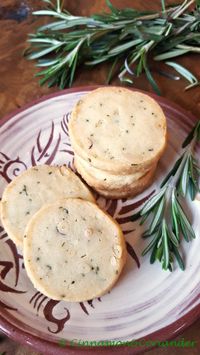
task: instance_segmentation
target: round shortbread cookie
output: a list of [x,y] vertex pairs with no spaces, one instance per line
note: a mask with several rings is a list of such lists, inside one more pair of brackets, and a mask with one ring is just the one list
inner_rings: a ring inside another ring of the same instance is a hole
[[76,105],[72,111],[71,118],[69,122],[69,133],[73,149],[77,154],[95,167],[101,169],[117,174],[130,174],[143,169],[149,169],[153,162],[158,161],[163,152],[166,145],[166,118],[161,108],[156,101],[147,95],[140,92],[132,91],[124,88],[114,87],[104,87],[93,91],[83,97]]
[[142,171],[143,172],[137,172],[133,174],[125,175],[114,175],[106,171],[95,168],[88,163],[83,159],[75,155],[75,159],[74,163],[77,170],[82,176],[82,177],[86,176],[86,180],[91,186],[95,186],[95,188],[104,189],[123,189],[125,185],[126,187],[130,186],[146,175],[150,170],[156,167],[157,163],[154,163],[151,168],[151,169]]
[[140,185],[127,189],[129,188],[117,189],[113,189],[108,190],[104,189],[100,189],[96,188],[95,190],[101,195],[107,199],[120,199],[124,198],[129,199],[127,198],[132,198],[142,192],[150,186],[153,180],[154,172],[155,172],[154,170],[151,176],[149,174],[149,179],[144,182],[143,184],[138,184]]
[[155,173],[156,167],[155,167],[147,173],[144,178],[139,179],[137,185],[132,184],[131,186],[124,186],[123,188],[119,189],[101,189],[95,188],[95,189],[98,193],[106,198],[111,199],[131,198],[137,195],[142,192],[151,185]]
[[31,218],[44,204],[54,202],[59,199],[67,197],[82,198],[94,202],[94,198],[92,194],[89,190],[75,174],[71,170],[64,166],[61,167],[42,165],[40,166],[32,167],[24,172],[19,176],[15,178],[12,182],[8,184],[3,193],[1,204],[1,219],[4,227],[9,236],[17,245],[22,246],[24,231],[28,222]]
[[112,288],[119,276],[126,261],[126,248],[124,238],[119,225],[106,213],[99,208],[96,204],[79,199],[68,199],[61,200],[56,203],[45,206],[33,216],[26,229],[26,233],[24,241],[24,260],[27,273],[35,288],[50,298],[57,300],[63,300],[71,302],[79,302],[88,300],[102,295]]
[[133,197],[146,189],[151,183],[153,179],[157,165],[153,165],[152,169],[148,171],[145,175],[136,181],[135,181],[130,184],[125,184],[119,188],[114,188],[112,184],[108,187],[101,187],[100,189],[98,182],[94,179],[79,165],[78,166],[75,159],[75,165],[77,169],[77,170],[82,177],[87,183],[90,186],[95,190],[101,195],[107,198],[116,199]]

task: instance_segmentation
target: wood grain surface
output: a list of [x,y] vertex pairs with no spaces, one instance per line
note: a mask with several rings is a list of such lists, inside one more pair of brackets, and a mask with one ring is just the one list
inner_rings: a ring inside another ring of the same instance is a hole
[[[27,46],[26,40],[28,33],[34,32],[38,25],[45,22],[45,19],[39,19],[31,15],[32,11],[43,7],[42,1],[38,0],[0,0],[0,118],[27,103],[44,95],[59,90],[56,88],[39,87],[38,81],[34,76],[36,69],[33,62],[26,61],[23,56],[23,52]],[[163,77],[156,73],[156,68],[154,63],[153,69],[153,73],[162,91],[162,95],[175,102],[187,110],[189,110],[199,118],[200,114],[200,88],[197,87],[189,91],[183,91],[186,84],[185,80],[174,81]],[[178,337],[178,339],[195,340],[197,344],[195,349],[155,349],[148,352],[151,355],[179,355],[186,354],[193,355],[200,354],[200,320]],[[92,69],[81,68],[78,72],[73,86],[81,86],[99,84],[104,84],[108,70],[108,65],[102,65]],[[95,12],[105,10],[105,0],[64,0],[65,8],[74,14],[81,15],[88,15]],[[0,343],[0,353],[6,352],[5,355],[22,354],[38,354],[30,349],[15,343],[8,339],[2,339]],[[160,8],[160,0],[151,1],[127,0],[113,0],[113,4],[119,7],[127,6],[143,9],[156,9]],[[198,55],[186,55],[177,61],[185,66],[200,79],[200,60]],[[135,80],[134,87],[152,92],[152,89],[144,76]],[[116,77],[112,84],[119,85],[119,81]],[[155,64],[160,68],[164,65],[161,64]]]

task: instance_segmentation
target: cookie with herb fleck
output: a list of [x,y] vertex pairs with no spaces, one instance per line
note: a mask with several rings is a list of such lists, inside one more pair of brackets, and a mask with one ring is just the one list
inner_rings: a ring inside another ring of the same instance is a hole
[[155,169],[149,172],[144,178],[139,179],[137,185],[129,187],[126,186],[122,188],[114,189],[109,188],[105,189],[95,188],[96,192],[97,192],[104,197],[108,199],[113,199],[132,198],[137,195],[141,193],[146,189],[152,184],[155,172]]
[[76,155],[75,156],[75,166],[78,172],[89,185],[96,189],[110,189],[114,190],[119,189],[129,188],[131,189],[137,185],[140,185],[140,180],[148,174],[152,170],[156,168],[157,164],[158,163],[154,163],[150,169],[136,172],[134,174],[124,175],[115,175],[107,171],[98,169],[94,167],[88,163],[83,159]]
[[117,222],[95,204],[81,199],[66,199],[45,206],[33,216],[26,229],[26,237],[24,241],[24,260],[27,273],[35,288],[47,296],[55,300],[63,300],[71,302],[79,302],[89,300],[95,297],[99,297],[111,289],[118,279],[126,260],[127,253],[123,234]]
[[93,167],[111,172],[111,173],[123,175],[131,174],[144,169],[150,169],[152,165],[160,158],[165,148],[167,137],[166,118],[160,106],[154,99],[143,93],[118,87],[104,87],[93,91],[83,97],[76,105],[72,111],[71,118],[69,124],[69,132],[72,146],[76,154],[88,162],[92,164]]
[[82,169],[80,173],[80,165],[78,170],[81,175],[82,175],[83,179],[101,195],[109,199],[114,199],[129,198],[133,197],[142,192],[147,188],[149,187],[153,180],[153,179],[157,165],[154,165],[151,170],[148,171],[144,176],[130,184],[124,184],[123,186],[116,188],[111,184],[109,187],[101,187],[97,186],[97,183],[93,180],[91,180],[91,177]]
[[23,246],[23,238],[25,229],[27,224],[33,215],[46,203],[54,202],[60,198],[77,197],[85,199],[94,202],[93,194],[89,190],[75,174],[71,170],[64,166],[58,167],[45,165],[41,165],[30,168],[17,177],[10,183],[8,184],[3,193],[0,209],[1,219],[3,225],[10,238],[19,246]]

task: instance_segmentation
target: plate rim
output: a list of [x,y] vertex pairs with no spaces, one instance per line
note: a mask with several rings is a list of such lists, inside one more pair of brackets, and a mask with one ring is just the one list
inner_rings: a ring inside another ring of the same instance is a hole
[[[66,350],[70,354],[83,354],[84,352],[103,353],[115,354],[116,352],[121,353],[121,346],[101,346],[93,347],[73,346],[67,345],[63,348],[54,342],[49,340],[46,340],[35,335],[31,334],[20,328],[10,322],[0,314],[0,327],[1,331],[14,340],[22,344],[30,345],[40,351],[48,351],[49,354],[55,354],[59,355],[66,354]],[[180,334],[200,317],[200,303],[199,303],[183,316],[174,322],[140,339],[136,341],[148,340],[156,341],[168,341]],[[93,85],[89,86],[80,86],[54,92],[50,94],[41,96],[43,97],[31,101],[22,107],[16,109],[4,116],[0,120],[0,128],[11,119],[18,114],[24,112],[29,108],[35,106],[40,103],[56,97],[62,96],[66,94],[91,91],[100,87],[112,87],[109,85]],[[190,122],[195,122],[196,118],[191,111],[187,110],[170,100],[162,96],[159,96],[153,93],[135,88],[128,87],[129,90],[142,92],[169,106],[173,108],[180,113],[187,116]],[[151,346],[133,347],[123,346],[123,351],[125,355],[140,353],[156,346]],[[200,291],[197,297],[197,299],[200,295]],[[117,87],[121,87],[118,84]]]

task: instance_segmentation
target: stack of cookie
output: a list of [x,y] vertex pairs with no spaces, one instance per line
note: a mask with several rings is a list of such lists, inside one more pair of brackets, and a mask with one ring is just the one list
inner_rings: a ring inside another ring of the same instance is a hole
[[110,87],[103,87],[93,91],[85,96],[77,103],[72,112],[69,126],[69,130],[71,142],[75,155],[75,164],[76,168],[84,180],[94,189],[103,196],[110,198],[123,198],[131,197],[141,192],[151,183],[159,160],[166,146],[166,118],[161,108],[156,101],[143,93],[129,90],[124,88]]

